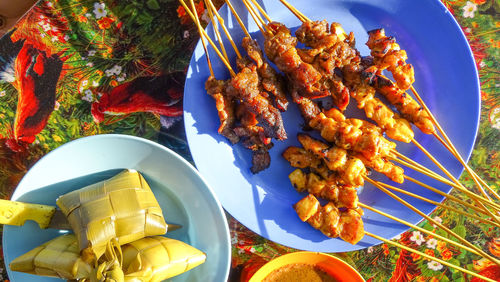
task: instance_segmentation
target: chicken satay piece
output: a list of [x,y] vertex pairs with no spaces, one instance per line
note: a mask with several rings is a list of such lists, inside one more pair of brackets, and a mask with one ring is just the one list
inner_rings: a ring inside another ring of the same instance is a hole
[[319,230],[328,237],[334,238],[339,236],[344,240],[354,245],[364,237],[364,226],[359,209],[348,209],[345,211],[340,211],[331,201],[324,206],[321,206],[318,200],[313,195],[309,194],[294,205],[294,208],[302,221],[309,223],[314,228]]
[[225,94],[225,90],[227,82],[220,80],[216,80],[214,76],[210,76],[207,80],[205,84],[205,88],[208,94],[214,98],[220,121],[220,125],[218,129],[218,133],[224,136],[233,144],[239,143],[239,138],[234,132],[233,128],[236,121],[234,112],[235,104],[233,100]]
[[271,105],[267,99],[261,95],[261,91],[259,91],[259,80],[255,64],[251,67],[245,67],[231,80],[230,84],[227,88],[227,92],[235,98],[240,100],[255,116],[266,132],[267,136],[275,138],[279,140],[283,140],[287,138],[282,119],[281,114],[275,107]]
[[376,122],[385,132],[389,138],[407,143],[411,142],[414,136],[414,134],[410,124],[407,120],[402,118],[397,114],[396,114],[379,99],[375,97],[375,90],[373,87],[363,84],[361,84],[350,90],[351,95],[358,103],[358,108],[363,109],[367,117]]
[[258,73],[260,76],[263,89],[272,94],[274,99],[274,105],[281,111],[286,111],[288,105],[288,101],[285,94],[286,93],[285,89],[286,89],[284,80],[282,76],[276,72],[276,70],[269,65],[264,59],[262,51],[259,46],[257,42],[248,37],[244,37],[242,41],[242,46],[246,51],[250,59],[256,64]]
[[299,192],[308,192],[316,197],[328,200],[334,203],[338,207],[353,208],[357,208],[358,204],[358,199],[357,190],[353,187],[349,185],[345,185],[323,179],[318,175],[312,172],[306,173],[299,169],[297,169],[288,175],[290,180],[295,189]]
[[365,70],[365,76],[370,85],[374,86],[376,90],[384,96],[393,105],[394,105],[404,118],[414,124],[425,134],[431,134],[435,132],[435,128],[429,115],[422,106],[403,90],[397,87],[393,82],[386,78],[376,74],[373,69],[369,69]]
[[291,183],[298,192],[307,192],[321,198],[334,202],[338,201],[339,190],[337,184],[327,181],[323,179],[315,173],[304,173],[301,169],[297,169],[288,175]]
[[289,162],[292,167],[300,168],[315,167],[319,165],[321,161],[320,159],[319,159],[315,156],[304,149],[303,148],[295,147],[289,147],[283,152],[282,156]]
[[340,226],[340,238],[349,243],[354,244],[358,243],[364,236],[364,226],[363,221],[360,214],[357,210],[353,209],[349,209],[341,213],[338,225]]
[[402,50],[394,37],[386,37],[384,29],[376,29],[368,32],[369,38],[366,44],[371,49],[371,54],[374,58],[374,62],[379,70],[383,70],[387,68],[392,74],[399,88],[406,90],[410,88],[414,81],[414,70],[412,65],[406,63],[407,57],[406,51]]
[[355,151],[363,154],[366,158],[371,159],[376,157],[389,155],[391,150],[395,148],[396,144],[384,138],[381,133],[380,129],[376,129],[375,125],[370,125],[368,122],[357,119],[346,119],[337,109],[332,109],[319,114],[309,121],[309,126],[318,131],[325,140],[335,143],[338,147]]
[[366,158],[361,154],[357,153],[353,153],[353,155],[360,159],[365,166],[375,169],[374,170],[383,174],[393,181],[400,183],[404,182],[404,169],[383,158],[376,158],[370,160]]
[[[299,141],[305,149],[311,152],[324,161],[330,169],[338,172],[343,182],[346,184],[354,186],[360,186],[364,184],[364,180],[363,178],[366,174],[366,169],[361,160],[360,159],[348,156],[344,149],[339,148],[330,150],[330,146],[305,134],[298,134]],[[335,154],[341,155],[339,157]]]

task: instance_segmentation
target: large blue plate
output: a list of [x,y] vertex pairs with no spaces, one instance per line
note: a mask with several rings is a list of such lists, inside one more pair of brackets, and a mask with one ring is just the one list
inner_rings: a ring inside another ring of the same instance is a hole
[[[168,222],[182,225],[181,229],[169,232],[166,236],[185,242],[208,254],[205,263],[185,273],[173,278],[168,281],[225,281],[228,276],[231,258],[229,232],[224,211],[210,188],[194,168],[176,153],[161,145],[145,139],[123,135],[98,135],[75,140],[60,147],[45,156],[32,167],[22,180],[13,195],[12,200],[54,205],[57,197],[65,193],[108,178],[116,174],[125,168],[135,169],[143,174],[156,197]],[[42,230],[33,222],[29,221],[23,226],[5,226],[3,236],[3,248],[6,265],[19,256],[60,234],[60,231],[51,229]],[[62,281],[58,279],[38,276],[8,270],[10,281]]]
[[[283,142],[276,142],[271,151],[271,167],[255,176],[250,171],[251,153],[240,145],[232,146],[221,136],[216,133],[219,123],[213,99],[204,91],[204,83],[209,74],[203,48],[198,44],[191,61],[185,86],[184,107],[185,126],[190,149],[197,167],[214,189],[224,208],[240,222],[255,232],[269,239],[288,246],[304,250],[330,252],[348,251],[365,248],[380,242],[367,236],[355,246],[338,239],[329,239],[299,220],[291,205],[303,197],[292,188],[287,176],[293,170],[280,155],[286,147],[298,144],[296,137],[303,122],[294,104],[283,116],[289,139]],[[459,152],[466,157],[470,155],[477,132],[480,106],[478,77],[471,51],[463,34],[450,13],[439,1],[430,0],[422,1],[380,0],[371,1],[351,0],[343,1],[316,0],[290,2],[312,20],[327,20],[341,23],[347,32],[353,31],[356,37],[357,47],[364,56],[370,53],[365,44],[368,30],[384,27],[387,34],[394,35],[409,57],[408,61],[414,65],[416,76],[415,86],[457,147]],[[413,223],[419,222],[422,218],[370,185],[366,185],[360,196],[362,202]],[[365,230],[390,239],[408,229],[406,225],[399,224],[369,211],[365,211]],[[433,137],[422,134],[416,130],[416,138],[456,176],[460,175],[462,167]],[[284,23],[294,31],[301,23],[277,0],[263,0],[262,4],[272,19]],[[398,151],[431,168],[437,170],[415,146],[398,143]],[[220,11],[237,43],[241,41],[243,34],[232,15],[228,16],[228,8],[224,6]],[[254,23],[240,3],[233,1],[248,28],[262,45],[263,39]],[[440,202],[443,197],[406,182],[402,188]],[[225,79],[230,76],[213,51],[210,52],[217,78]],[[433,181],[407,169],[407,175],[420,179],[444,191],[449,191],[449,187]],[[402,197],[427,214],[436,206],[407,197]],[[373,173],[373,178],[389,182],[385,177]],[[346,115],[359,114],[351,106]],[[229,52],[234,65],[235,53]],[[230,45],[225,41],[227,49],[231,50]]]

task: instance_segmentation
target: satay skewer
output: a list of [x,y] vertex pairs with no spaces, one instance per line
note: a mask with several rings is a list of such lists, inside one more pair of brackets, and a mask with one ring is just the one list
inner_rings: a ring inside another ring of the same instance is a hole
[[212,24],[214,32],[218,42],[219,42],[220,49],[226,60],[229,61],[229,58],[227,54],[225,46],[224,46],[222,38],[220,33],[219,30],[217,22],[214,16],[214,14],[212,8],[208,3],[208,1],[204,0],[205,5],[207,8],[208,14]]
[[198,21],[195,20],[198,18],[196,13],[193,14],[189,8],[184,1],[185,0],[179,0],[179,1],[193,21],[197,24],[200,31],[201,31],[200,36],[206,38],[217,54],[228,70],[230,72],[231,76],[235,76],[236,75],[234,71],[229,63],[223,56],[220,52],[215,44],[201,26],[198,19]]
[[[224,20],[220,16],[212,1],[208,0],[205,0],[206,5],[209,10],[213,13],[219,22],[226,36],[229,40],[232,46],[235,51],[238,58],[242,58],[242,56],[237,47],[230,33],[225,25]],[[213,22],[213,24],[215,28],[215,24]],[[222,41],[221,39],[221,43],[222,45]],[[218,33],[218,28],[217,31]]]

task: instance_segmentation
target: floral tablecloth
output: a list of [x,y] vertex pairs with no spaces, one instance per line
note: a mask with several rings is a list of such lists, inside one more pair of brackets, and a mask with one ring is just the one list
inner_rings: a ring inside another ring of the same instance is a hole
[[[191,161],[182,122],[182,98],[185,73],[191,53],[199,36],[185,11],[175,0],[111,1],[56,0],[39,2],[0,42],[0,192],[2,198],[9,198],[17,184],[30,167],[46,153],[69,141],[84,136],[107,133],[123,133],[151,139],[171,148]],[[500,185],[500,55],[500,2],[493,0],[442,0],[455,17],[466,35],[474,54],[481,81],[481,124],[470,166],[496,190]],[[465,281],[471,278],[436,262],[384,244],[361,251],[336,254],[359,270],[366,279],[372,281]],[[294,250],[269,241],[250,231],[228,215],[232,244],[232,265],[230,281],[245,281],[251,274],[268,260]],[[500,267],[417,231],[410,230],[395,240],[428,254],[475,271],[500,281]],[[493,255],[500,258],[500,230],[438,208],[431,216]],[[197,12],[205,24],[209,20],[203,1],[196,1]],[[420,225],[441,235],[447,236],[424,220]],[[462,175],[462,182],[472,187],[472,180],[466,175]],[[7,280],[6,270],[2,268],[3,277]]]

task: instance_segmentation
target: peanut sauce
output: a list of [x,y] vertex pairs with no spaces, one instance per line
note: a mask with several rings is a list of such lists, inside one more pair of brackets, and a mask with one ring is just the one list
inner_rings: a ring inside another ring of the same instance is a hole
[[328,274],[322,269],[316,265],[306,264],[290,264],[279,268],[273,271],[268,275],[266,277],[262,282],[301,282],[305,281],[310,282],[336,282],[337,280]]

